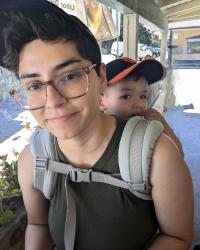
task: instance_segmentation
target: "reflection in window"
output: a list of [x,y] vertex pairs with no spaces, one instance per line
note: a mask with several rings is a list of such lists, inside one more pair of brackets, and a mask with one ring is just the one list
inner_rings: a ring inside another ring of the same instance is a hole
[[197,37],[192,37],[187,39],[187,53],[190,54],[200,54],[200,36],[195,36]]

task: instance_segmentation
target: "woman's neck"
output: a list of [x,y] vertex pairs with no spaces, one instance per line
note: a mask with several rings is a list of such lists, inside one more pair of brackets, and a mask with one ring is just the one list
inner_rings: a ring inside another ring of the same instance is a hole
[[102,114],[102,115],[98,117],[90,127],[81,135],[75,138],[68,140],[58,140],[58,144],[62,152],[66,158],[68,162],[78,167],[84,168],[88,168],[94,165],[101,156],[107,147],[111,139],[116,127],[116,119],[113,117]]

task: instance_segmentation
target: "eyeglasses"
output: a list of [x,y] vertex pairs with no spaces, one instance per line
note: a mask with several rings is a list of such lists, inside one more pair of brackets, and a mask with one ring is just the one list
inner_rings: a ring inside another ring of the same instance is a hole
[[58,77],[53,80],[46,82],[31,82],[26,86],[22,86],[16,89],[11,91],[10,94],[16,101],[22,107],[27,110],[35,110],[43,108],[46,104],[47,98],[47,89],[48,85],[53,85],[57,92],[62,96],[67,99],[73,99],[78,98],[84,96],[88,92],[89,86],[89,74],[91,70],[97,66],[97,63],[83,69],[78,70],[70,72]]

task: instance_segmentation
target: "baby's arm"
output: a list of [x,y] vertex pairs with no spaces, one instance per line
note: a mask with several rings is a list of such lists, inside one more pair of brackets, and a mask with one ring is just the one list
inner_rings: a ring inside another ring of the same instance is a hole
[[164,128],[164,133],[171,138],[176,145],[180,153],[184,156],[184,154],[182,146],[180,141],[174,133],[172,129],[169,126],[167,122],[164,117],[163,117],[161,113],[152,108],[151,108],[147,110],[144,116],[147,120],[156,120],[161,122]]

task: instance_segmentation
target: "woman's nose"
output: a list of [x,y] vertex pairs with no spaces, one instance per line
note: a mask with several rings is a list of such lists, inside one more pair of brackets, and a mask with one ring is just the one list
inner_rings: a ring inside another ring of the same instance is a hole
[[61,93],[58,92],[56,88],[52,85],[49,84],[46,88],[46,105],[44,105],[48,108],[54,107],[54,108],[59,106],[62,105],[62,104],[67,102],[67,99],[63,97]]

